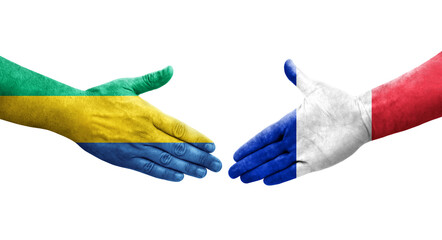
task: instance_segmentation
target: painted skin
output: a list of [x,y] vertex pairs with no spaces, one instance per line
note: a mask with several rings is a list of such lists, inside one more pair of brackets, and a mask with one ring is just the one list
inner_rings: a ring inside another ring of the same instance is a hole
[[265,184],[272,185],[284,182],[314,171],[324,169],[340,162],[352,155],[359,147],[370,141],[412,128],[429,121],[442,117],[442,51],[431,59],[409,72],[358,97],[352,96],[344,92],[308,78],[289,60],[285,64],[285,72],[287,76],[305,95],[305,101],[299,108],[264,130],[241,147],[234,155],[234,159],[237,163],[230,168],[229,175],[233,178],[240,176],[244,184],[263,179]]
[[371,140],[370,124],[365,116],[366,112],[359,98],[350,95],[338,89],[329,86],[323,83],[309,79],[294,65],[292,61],[287,60],[284,67],[287,78],[304,93],[305,99],[301,106],[265,129],[238,149],[234,155],[235,164],[229,170],[230,178],[236,178],[240,176],[242,182],[248,183],[264,179],[265,185],[273,185],[282,183],[303,175],[329,167],[342,161],[351,155],[362,145]]
[[137,95],[161,87],[171,79],[174,70],[170,67],[141,77],[120,79],[83,91],[73,88],[19,66],[5,59],[0,57],[0,119],[23,125],[50,130],[71,139],[87,152],[109,163],[141,172],[157,178],[173,181],[181,181],[185,174],[199,178],[203,178],[207,174],[207,169],[217,172],[221,170],[222,166],[221,161],[209,153],[215,151],[215,145],[209,138],[183,123],[165,114],[142,99]]

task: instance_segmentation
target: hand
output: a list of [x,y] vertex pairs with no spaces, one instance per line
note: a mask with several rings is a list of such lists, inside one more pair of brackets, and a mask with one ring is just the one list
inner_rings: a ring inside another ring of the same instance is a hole
[[167,83],[172,76],[173,72],[172,68],[168,67],[160,71],[136,78],[119,79],[103,85],[87,90],[84,97],[73,97],[70,103],[70,111],[66,114],[71,117],[64,124],[75,131],[66,131],[62,134],[77,142],[79,146],[91,154],[109,163],[141,172],[155,177],[172,181],[181,181],[185,174],[199,178],[203,178],[207,172],[206,168],[216,172],[220,171],[222,164],[217,158],[210,154],[216,149],[212,141],[205,136],[181,122],[163,113],[136,95],[161,87]]
[[216,149],[212,141],[200,133],[177,120],[163,113],[142,99],[138,95],[160,87],[167,83],[172,77],[174,70],[170,67],[141,77],[119,79],[97,87],[84,91],[76,89],[20,66],[0,56],[0,115],[0,119],[27,126],[50,130],[68,138],[79,144],[84,150],[105,161],[115,165],[136,170],[155,177],[172,181],[181,181],[185,174],[201,178],[205,176],[207,172],[206,168],[216,172],[221,170],[222,164],[218,159],[210,154]]
[[292,61],[287,60],[284,67],[286,75],[290,81],[298,87],[306,96],[301,106],[261,132],[237,150],[234,155],[235,164],[228,170],[231,178],[241,177],[242,182],[248,183],[264,179],[265,185],[273,185],[282,183],[311,172],[329,167],[342,161],[351,155],[362,145],[371,140],[371,122],[364,116],[369,116],[360,99],[352,96],[338,89],[333,88],[323,83],[311,80],[295,67]]

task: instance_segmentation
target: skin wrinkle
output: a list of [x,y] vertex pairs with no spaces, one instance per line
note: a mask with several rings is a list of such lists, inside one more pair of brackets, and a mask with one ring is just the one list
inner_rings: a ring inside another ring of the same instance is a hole
[[[215,151],[215,146],[210,139],[181,122],[163,113],[136,95],[161,87],[168,82],[174,73],[171,67],[140,77],[132,78],[122,78],[82,91],[71,87],[29,70],[0,57],[0,118],[18,124],[50,130],[68,138],[75,142],[84,150],[98,158],[114,165],[131,169],[148,174],[155,177],[173,181],[182,181],[184,174],[200,178],[204,177],[205,167],[216,172],[221,170],[222,164],[217,158],[208,153]],[[175,154],[176,148],[182,156],[167,157],[159,158],[165,154]],[[203,167],[193,163],[200,161],[201,155],[206,155]],[[186,149],[192,149],[192,152],[186,153]]]
[[[235,155],[249,144],[256,144],[253,149],[262,149],[262,142],[255,139],[263,139],[266,143],[275,132],[276,127],[284,129],[282,142],[289,153],[295,155],[294,164],[289,166],[281,165],[277,168],[273,167],[259,167],[263,166],[274,166],[269,164],[272,160],[262,163],[266,159],[262,156],[250,154],[241,157],[245,157],[233,165],[229,171],[229,175],[233,178],[240,176],[242,181],[247,182],[261,180],[247,177],[248,176],[261,176],[265,184],[272,185],[282,183],[311,172],[323,169],[336,164],[345,159],[353,153],[364,143],[360,141],[367,135],[358,105],[354,101],[354,97],[338,89],[332,88],[326,84],[310,80],[297,69],[291,61],[287,61],[284,67],[287,76],[291,82],[296,84],[304,94],[305,98],[298,110],[288,114],[269,128],[268,136],[257,135],[237,151]],[[251,161],[247,156],[253,156],[258,166],[252,164],[246,169],[242,161]],[[278,161],[274,164],[284,164]],[[273,150],[264,148],[264,150]]]
[[[312,147],[314,148],[319,152],[321,157],[315,157],[321,161],[315,161],[315,163],[322,163],[325,165],[316,164],[312,166],[313,171],[317,171],[323,168],[328,167],[325,162],[330,162],[329,159],[325,153],[316,143],[316,142],[308,138],[305,138],[306,141],[309,142],[310,150]],[[304,161],[309,162],[313,161],[311,160],[313,159],[307,159]],[[317,165],[316,166],[316,167],[313,166]]]
[[[283,142],[294,147],[298,162],[290,167],[280,170],[268,162],[258,166],[251,165],[255,169],[248,169],[243,167],[238,171],[238,166],[242,166],[241,161],[250,160],[246,155],[229,169],[229,174],[233,179],[240,175],[242,182],[249,183],[263,178],[265,184],[270,185],[282,183],[311,172],[323,169],[338,163],[349,157],[360,147],[369,141],[411,128],[442,116],[442,52],[417,68],[396,79],[358,97],[352,96],[340,90],[319,82],[309,80],[302,72],[297,69],[291,60],[286,61],[284,68],[286,75],[291,82],[298,86],[305,96],[303,103],[298,109],[298,116],[287,122],[285,117],[272,126],[279,125],[288,128],[292,126],[296,127],[295,140],[287,140],[291,132],[285,131]],[[235,156],[246,146],[257,149],[263,146],[248,146],[260,143],[254,139],[264,138],[259,133],[236,152]],[[258,164],[263,160],[260,156],[254,156]],[[304,159],[306,164],[300,164],[300,159]],[[274,164],[279,164],[278,160],[274,160]],[[282,168],[286,166],[278,166]]]
[[[361,97],[365,97],[363,96],[356,98],[357,104],[361,113],[361,114],[365,129],[366,129],[368,138],[371,139],[372,139],[372,135],[371,126],[372,126],[371,121],[371,115],[368,111],[366,107],[361,100]],[[370,97],[371,99],[371,95],[370,93]],[[364,95],[366,95],[365,93]]]

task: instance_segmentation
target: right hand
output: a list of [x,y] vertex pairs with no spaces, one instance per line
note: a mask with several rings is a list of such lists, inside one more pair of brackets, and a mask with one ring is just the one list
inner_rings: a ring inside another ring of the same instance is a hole
[[173,72],[172,68],[168,67],[160,71],[137,78],[119,79],[86,91],[86,96],[78,98],[77,106],[81,117],[77,117],[76,130],[68,137],[76,142],[87,152],[109,163],[141,172],[157,178],[173,181],[181,181],[185,174],[199,178],[203,178],[207,172],[206,168],[216,172],[220,171],[222,166],[221,162],[211,154],[215,149],[214,143],[207,137],[179,121],[161,112],[138,96],[140,94],[160,87],[167,83],[172,76]]

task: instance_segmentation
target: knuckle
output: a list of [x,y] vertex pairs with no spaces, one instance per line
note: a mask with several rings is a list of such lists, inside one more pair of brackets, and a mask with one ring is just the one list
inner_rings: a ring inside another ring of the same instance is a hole
[[157,128],[161,128],[164,124],[164,119],[163,119],[164,117],[160,114],[162,113],[155,112],[155,113],[149,116],[152,120],[153,125]]
[[148,174],[152,172],[154,168],[154,163],[150,162],[149,163],[145,163],[142,167],[142,171]]
[[160,160],[161,164],[165,165],[169,165],[172,159],[172,156],[170,154],[163,152],[162,154],[161,152]]
[[207,162],[209,154],[200,154],[198,161],[198,162],[200,165],[205,166]]
[[175,136],[179,138],[183,137],[185,135],[186,131],[185,125],[183,123],[179,122],[178,122],[174,125],[173,130],[174,137]]
[[174,144],[174,148],[173,151],[177,156],[181,156],[185,154],[187,150],[187,147],[185,143],[176,143],[178,144]]
[[184,168],[185,172],[190,173],[191,173],[193,168],[191,164],[189,163],[185,163],[185,167]]
[[143,83],[144,83],[146,87],[151,87],[153,86],[152,79],[151,75],[149,74],[142,76]]

